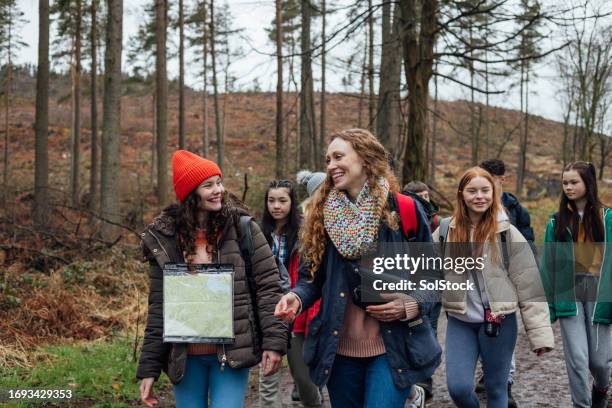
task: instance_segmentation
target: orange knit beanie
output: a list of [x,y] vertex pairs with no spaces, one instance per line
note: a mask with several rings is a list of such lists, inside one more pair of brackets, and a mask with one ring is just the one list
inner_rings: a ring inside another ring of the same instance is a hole
[[208,160],[186,150],[177,150],[172,157],[173,181],[175,192],[178,200],[182,203],[189,194],[205,180],[215,175],[222,176],[222,173],[219,167],[215,162]]

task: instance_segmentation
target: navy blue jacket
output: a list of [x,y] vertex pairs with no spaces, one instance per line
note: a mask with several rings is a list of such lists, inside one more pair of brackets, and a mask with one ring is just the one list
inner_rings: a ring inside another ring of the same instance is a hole
[[534,232],[531,226],[530,216],[528,210],[521,205],[516,197],[512,194],[507,192],[503,192],[502,197],[502,205],[506,208],[511,224],[515,226],[528,242],[532,243],[535,241]]
[[[304,346],[304,360],[310,368],[310,375],[313,382],[321,387],[328,381],[337,350],[348,298],[351,294],[351,281],[354,272],[359,271],[357,263],[348,260],[340,255],[331,241],[327,238],[326,248],[322,263],[311,282],[308,267],[301,262],[298,282],[293,292],[299,296],[304,310],[312,305],[317,299],[321,298],[320,312],[310,323]],[[419,304],[419,317],[423,323],[413,325],[408,322],[380,322],[380,330],[391,367],[395,385],[404,388],[431,377],[441,360],[441,348],[431,329],[427,316],[431,306],[439,301],[439,291],[417,290],[409,293]],[[413,241],[431,243],[431,237],[427,221],[421,207],[417,204],[417,212],[418,228]],[[405,242],[401,229],[394,231],[383,223],[379,229],[379,242]],[[427,251],[426,256],[433,256],[433,244],[425,244]],[[390,205],[396,205],[394,197],[390,197]]]

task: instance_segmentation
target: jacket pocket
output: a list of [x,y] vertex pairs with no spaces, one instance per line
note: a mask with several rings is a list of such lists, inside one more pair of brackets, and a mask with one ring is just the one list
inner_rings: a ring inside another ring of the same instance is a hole
[[413,368],[418,369],[431,365],[435,360],[439,359],[442,353],[441,347],[433,332],[433,330],[428,320],[421,318],[421,323],[416,324],[408,329],[408,335],[406,339],[408,364]]
[[320,339],[320,335],[319,337],[322,322],[319,316],[315,316],[308,326],[308,334],[304,343],[303,354],[304,361],[309,367],[315,359]]

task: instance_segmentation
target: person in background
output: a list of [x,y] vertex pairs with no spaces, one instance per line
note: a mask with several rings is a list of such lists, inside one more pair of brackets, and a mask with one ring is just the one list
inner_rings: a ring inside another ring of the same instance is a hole
[[[429,223],[430,231],[433,233],[439,225],[438,208],[430,199],[430,193],[427,184],[419,181],[411,181],[404,186],[401,192],[419,201],[423,208]],[[429,321],[437,338],[437,333],[438,321],[441,310],[441,303],[439,302],[430,307]],[[430,400],[433,396],[433,378],[430,378],[418,384],[425,390],[426,399]]]
[[[503,191],[503,186],[506,180],[505,171],[505,163],[499,159],[490,159],[484,161],[479,164],[480,167],[488,171],[493,177],[496,187],[500,193],[501,204],[505,210],[509,217],[510,223],[515,226],[528,242],[537,260],[537,253],[534,242],[535,238],[531,223],[530,215],[527,209],[521,205],[517,197],[510,193]],[[512,394],[513,378],[516,371],[516,365],[515,356],[513,352],[508,380],[508,408],[515,408],[518,406]],[[484,376],[481,375],[476,387],[477,392],[484,392],[485,388],[484,383]]]
[[[208,407],[209,402],[214,407],[238,408],[243,406],[249,377],[249,368],[263,361],[266,375],[274,374],[279,368],[288,343],[286,326],[273,316],[274,306],[283,294],[278,280],[279,272],[271,251],[258,225],[251,220],[249,225],[254,248],[250,276],[240,252],[240,243],[244,237],[239,226],[241,217],[247,215],[246,207],[236,198],[225,190],[221,171],[217,164],[185,150],[177,150],[172,157],[172,165],[174,189],[179,203],[165,208],[141,234],[144,257],[149,263],[149,290],[147,323],[136,376],[141,379],[140,394],[143,403],[151,408],[160,402],[153,396],[153,384],[164,370],[174,385],[174,394],[177,408]],[[163,267],[167,262],[197,264],[223,263],[235,265],[233,320],[236,340],[232,344],[164,343],[163,338],[164,327],[163,312]]]
[[441,299],[448,316],[446,339],[446,371],[448,390],[455,404],[464,408],[477,408],[481,405],[474,391],[474,374],[478,357],[482,359],[488,408],[504,408],[508,407],[507,380],[518,330],[516,312],[520,310],[523,323],[534,353],[539,356],[555,347],[547,305],[537,299],[544,293],[535,259],[522,234],[509,221],[507,214],[502,209],[493,178],[487,171],[479,167],[473,167],[464,173],[458,185],[456,196],[457,203],[452,217],[442,220],[440,226],[433,234],[433,240],[442,244],[442,256],[452,258],[458,256],[484,259],[482,268],[475,267],[461,271],[456,268],[445,270],[445,279],[456,284],[473,282],[474,290],[445,290]]
[[[548,222],[545,234],[542,261],[542,276],[547,290],[551,319],[560,321],[563,347],[573,406],[577,408],[606,408],[611,371],[609,360],[612,354],[611,335],[612,311],[612,211],[599,201],[595,167],[591,163],[577,161],[566,166],[562,173],[562,189],[558,210]],[[590,374],[594,384],[590,385]]]
[[439,224],[439,219],[438,214],[439,208],[431,200],[429,188],[425,183],[418,181],[411,181],[404,186],[402,190],[402,194],[408,195],[418,200],[423,208],[428,219],[431,232],[435,231]]
[[[298,249],[299,245],[298,235],[302,220],[294,185],[290,180],[274,180],[269,184],[264,197],[264,208],[262,220],[262,230],[279,264],[280,278],[286,293],[296,284],[299,261]],[[302,358],[303,337],[303,329],[307,315],[306,311],[296,319],[287,356],[292,376],[297,386],[300,399],[304,407],[309,408],[322,406],[318,387],[311,382],[308,373],[308,369]],[[260,370],[259,397],[261,407],[282,407],[280,384],[281,377],[280,371],[273,375],[263,376],[263,365]]]

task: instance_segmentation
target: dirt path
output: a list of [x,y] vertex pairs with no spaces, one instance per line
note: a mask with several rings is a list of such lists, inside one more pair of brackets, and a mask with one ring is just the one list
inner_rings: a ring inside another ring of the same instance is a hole
[[[571,399],[563,355],[563,350],[558,322],[554,327],[556,349],[541,357],[537,357],[530,350],[527,338],[521,322],[519,320],[519,335],[516,350],[516,360],[517,370],[514,376],[515,384],[512,391],[520,408],[544,407],[571,407]],[[434,377],[434,398],[428,402],[427,407],[446,408],[454,407],[447,390],[443,360]],[[284,368],[282,386],[283,407],[300,407],[300,403],[291,403],[291,397],[292,383],[288,368]],[[260,407],[257,397],[257,378],[253,375],[253,371],[245,406],[252,408]],[[442,315],[439,322],[440,341],[444,346],[444,336],[446,328],[446,317]],[[481,396],[482,406],[486,406],[484,396]],[[328,403],[324,406],[329,407]]]

